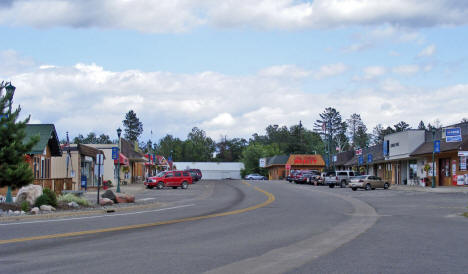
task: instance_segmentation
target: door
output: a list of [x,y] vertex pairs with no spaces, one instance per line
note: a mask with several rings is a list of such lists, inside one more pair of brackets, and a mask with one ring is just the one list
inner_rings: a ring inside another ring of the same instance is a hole
[[443,158],[439,160],[439,186],[446,186],[451,184],[451,171],[450,158]]
[[176,186],[180,186],[182,181],[182,172],[174,172],[174,176],[173,180],[174,178],[173,185]]
[[165,185],[168,186],[173,186],[174,180],[174,176],[173,172],[168,172],[167,174],[166,172],[165,179]]

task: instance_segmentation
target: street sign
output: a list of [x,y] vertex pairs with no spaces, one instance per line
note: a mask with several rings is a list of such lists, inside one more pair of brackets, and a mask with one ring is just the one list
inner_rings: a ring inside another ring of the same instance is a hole
[[460,142],[462,141],[461,132],[461,128],[448,128],[446,129],[445,130],[446,142]]
[[119,155],[119,148],[117,147],[112,147],[112,158],[113,160],[117,160]]
[[436,153],[440,153],[440,140],[435,140],[434,143],[434,152]]
[[358,163],[359,165],[363,165],[363,161],[364,163],[363,158],[363,157],[361,154],[358,158]]
[[372,163],[373,159],[373,158],[372,154],[368,154],[367,161],[367,163]]
[[333,155],[333,162],[337,162],[337,155]]
[[259,161],[259,167],[264,168],[266,165],[266,158],[260,158]]
[[355,151],[356,156],[357,155],[362,155],[362,148],[358,149]]

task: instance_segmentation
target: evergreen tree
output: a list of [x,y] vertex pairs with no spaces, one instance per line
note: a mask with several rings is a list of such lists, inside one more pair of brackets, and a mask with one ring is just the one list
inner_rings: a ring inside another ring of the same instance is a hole
[[136,113],[132,110],[130,110],[126,115],[124,121],[123,119],[124,131],[124,136],[125,138],[133,143],[137,141],[138,141],[139,136],[143,133],[143,125],[137,117]]
[[397,132],[405,131],[409,129],[410,129],[410,128],[409,124],[405,123],[407,122],[401,121],[400,122],[394,125],[396,133]]
[[10,102],[13,100],[14,92],[7,92],[3,96],[3,91],[6,86],[3,82],[0,85],[0,187],[10,186],[14,189],[30,184],[34,179],[32,170],[29,165],[25,160],[25,155],[30,152],[32,148],[39,140],[39,136],[35,136],[29,140],[24,140],[26,136],[25,132],[26,124],[29,122],[30,116],[23,121],[17,121],[21,108],[19,107],[14,111],[12,112]]
[[350,116],[350,117],[347,121],[348,128],[348,132],[351,142],[353,148],[360,147],[360,146],[356,144],[357,142],[357,136],[359,129],[360,127],[361,129],[361,136],[359,137],[363,137],[362,132],[364,128],[364,132],[368,130],[367,129],[362,120],[360,115],[355,113]]
[[367,132],[367,129],[365,125],[361,125],[363,126],[359,126],[357,130],[356,135],[355,141],[356,147],[363,148],[368,147],[370,143],[370,136]]
[[426,130],[426,127],[423,121],[421,120],[418,126],[418,129],[422,130]]

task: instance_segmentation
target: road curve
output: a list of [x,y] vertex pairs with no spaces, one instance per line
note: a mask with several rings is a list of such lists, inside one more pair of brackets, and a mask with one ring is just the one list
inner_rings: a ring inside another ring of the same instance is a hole
[[[190,273],[282,273],[311,261],[353,239],[375,223],[378,217],[373,208],[362,202],[352,198],[295,186],[282,182],[252,182],[248,185],[239,181],[207,181],[191,186],[195,189],[209,185],[213,191],[202,199],[185,199],[183,190],[162,192],[155,191],[148,194],[163,195],[167,198],[174,194],[173,209],[90,219],[80,219],[51,222],[23,224],[1,227],[0,241],[5,241],[0,250],[0,263],[3,271],[20,273],[29,272],[39,273],[54,272],[81,273],[85,272]],[[28,237],[36,237],[33,241],[23,240]],[[96,231],[87,233],[82,231]]]

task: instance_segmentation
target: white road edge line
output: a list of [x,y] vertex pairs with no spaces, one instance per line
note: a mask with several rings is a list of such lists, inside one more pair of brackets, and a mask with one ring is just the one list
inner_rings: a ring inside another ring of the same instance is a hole
[[25,222],[7,223],[0,224],[0,226],[16,225],[29,224],[42,223],[55,222],[66,221],[75,220],[90,219],[106,217],[120,216],[129,215],[133,215],[145,213],[162,211],[167,210],[176,209],[186,207],[194,206],[196,204],[187,204],[189,205],[184,205],[166,208],[157,209],[153,210],[140,211],[136,212],[118,213],[114,213],[107,215],[89,216],[83,217],[67,218],[48,220],[42,220]]

